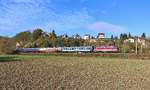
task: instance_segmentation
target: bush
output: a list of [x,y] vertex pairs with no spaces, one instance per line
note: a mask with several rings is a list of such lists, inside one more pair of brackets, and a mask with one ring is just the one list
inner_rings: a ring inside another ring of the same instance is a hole
[[15,49],[15,43],[12,39],[6,38],[1,38],[0,41],[0,54],[13,54]]

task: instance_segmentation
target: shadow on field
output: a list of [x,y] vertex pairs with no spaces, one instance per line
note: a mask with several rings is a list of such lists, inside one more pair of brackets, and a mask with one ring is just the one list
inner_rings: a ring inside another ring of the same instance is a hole
[[21,61],[19,60],[14,56],[0,56],[0,62],[10,62],[17,61]]

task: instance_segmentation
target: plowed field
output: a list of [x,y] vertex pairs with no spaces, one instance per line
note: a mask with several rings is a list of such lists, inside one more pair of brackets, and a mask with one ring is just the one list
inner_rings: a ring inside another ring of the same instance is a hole
[[112,58],[88,57],[79,57],[47,56],[39,56],[41,55],[35,56],[21,56],[17,55],[19,56],[0,56],[0,90],[139,90],[144,89],[149,90],[150,88],[150,60],[132,60],[122,59]]

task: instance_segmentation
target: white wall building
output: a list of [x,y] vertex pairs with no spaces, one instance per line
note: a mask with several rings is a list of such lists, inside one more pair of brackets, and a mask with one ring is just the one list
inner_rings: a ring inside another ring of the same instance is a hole
[[85,34],[83,37],[84,40],[87,40],[91,38],[92,37],[88,34]]
[[105,38],[105,34],[103,33],[98,33],[98,39],[104,39]]
[[138,43],[141,43],[144,47],[146,44],[146,40],[142,38],[138,38],[137,42],[138,40]]
[[135,39],[134,38],[131,38],[124,40],[124,43],[130,42],[131,43],[135,43]]

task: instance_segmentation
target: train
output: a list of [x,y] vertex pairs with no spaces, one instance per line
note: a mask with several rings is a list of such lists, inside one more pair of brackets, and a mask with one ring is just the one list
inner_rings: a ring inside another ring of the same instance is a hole
[[59,53],[101,53],[99,52],[103,53],[107,53],[105,52],[110,53],[115,53],[119,52],[119,48],[116,46],[77,46],[79,47],[75,46],[77,47],[61,47],[47,48],[17,48],[16,51],[24,53],[52,53],[56,52]]
[[60,52],[61,50],[61,48],[17,48],[16,50],[17,52],[28,53],[47,53],[56,52]]

